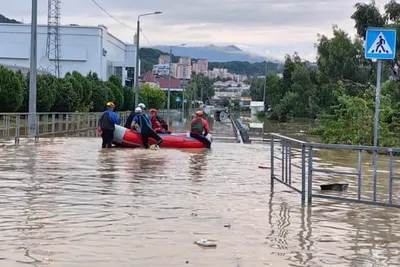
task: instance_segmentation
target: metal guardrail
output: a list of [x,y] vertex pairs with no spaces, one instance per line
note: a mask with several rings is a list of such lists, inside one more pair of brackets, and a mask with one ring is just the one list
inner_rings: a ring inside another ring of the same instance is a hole
[[[35,137],[36,139],[42,136],[54,136],[57,134],[68,133],[92,130],[98,128],[98,120],[101,113],[37,113],[37,125],[38,123],[37,132]],[[28,113],[0,113],[0,139],[15,139],[15,143],[18,144],[21,138],[28,136]],[[116,112],[121,120],[121,126],[125,123],[130,112]]]
[[229,116],[230,121],[231,121],[235,136],[239,142],[239,143],[243,144],[244,143],[242,137],[238,128],[233,118],[231,117],[233,116]]
[[[393,203],[393,181],[400,180],[400,176],[396,176],[393,169],[394,159],[394,153],[400,153],[400,148],[393,148],[331,144],[311,143],[305,142],[277,134],[271,133],[270,149],[271,179],[271,190],[274,191],[274,182],[277,181],[284,185],[301,194],[301,201],[304,205],[306,198],[308,204],[311,204],[313,198],[325,199],[367,204],[400,208],[400,203]],[[372,197],[367,197],[368,190],[363,191],[365,182],[362,171],[363,152],[368,152],[372,154],[374,151],[387,154],[389,155],[389,174],[386,182],[388,187],[385,196],[386,200],[378,200],[377,195],[377,179],[374,178],[372,184]],[[351,197],[344,194],[339,195],[315,193],[314,182],[314,173],[322,173],[334,175],[341,175],[358,177],[355,181],[357,190],[356,197]],[[358,151],[357,162],[357,167],[355,172],[351,171],[336,171],[338,170],[315,167],[313,163],[315,160],[314,151],[323,149],[330,149],[343,150],[344,153],[351,151]],[[300,184],[300,188],[297,187],[296,184]]]

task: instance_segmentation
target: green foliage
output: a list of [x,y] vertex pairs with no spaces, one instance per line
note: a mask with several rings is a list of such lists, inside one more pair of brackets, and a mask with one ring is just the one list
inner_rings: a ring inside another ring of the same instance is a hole
[[[40,112],[49,112],[56,103],[56,93],[57,91],[60,87],[60,83],[58,82],[56,77],[50,74],[46,74],[42,75],[38,75],[37,78],[37,111]],[[29,103],[29,91],[28,89],[27,101],[25,101]],[[28,82],[29,80],[29,76],[27,76]]]
[[21,82],[19,77],[12,71],[0,65],[0,110],[7,112],[13,112],[17,111],[22,106],[23,102],[23,90]]
[[164,108],[164,107],[166,100],[165,92],[162,89],[158,88],[151,87],[150,85],[146,84],[142,84],[140,89],[140,97],[142,102],[149,108],[161,109]]
[[79,94],[82,91],[75,91],[74,85],[70,82],[74,80],[68,79],[57,79],[56,81],[57,87],[56,94],[55,103],[52,108],[53,113],[54,112],[75,112],[80,103]]
[[123,88],[124,102],[124,106],[123,110],[132,110],[135,108],[134,105],[135,98],[134,93],[134,89],[131,87],[126,86]]
[[[215,94],[215,92],[212,80],[202,74],[196,75],[197,74],[192,74],[192,78],[188,85],[184,88],[187,93],[189,97],[189,94],[191,98],[201,101],[204,103],[208,102]],[[203,98],[201,98],[201,97],[203,93]]]

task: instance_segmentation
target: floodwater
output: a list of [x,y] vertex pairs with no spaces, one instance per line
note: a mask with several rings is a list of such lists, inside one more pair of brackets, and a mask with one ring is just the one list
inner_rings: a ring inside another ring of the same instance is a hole
[[[315,200],[311,208],[301,206],[300,195],[276,183],[275,192],[271,193],[269,183],[269,170],[259,169],[258,165],[268,165],[269,157],[268,145],[256,144],[249,145],[214,143],[211,150],[182,150],[162,149],[158,151],[148,151],[141,149],[100,149],[100,139],[92,137],[70,138],[42,139],[36,144],[24,144],[17,147],[7,146],[0,149],[0,266],[11,267],[34,266],[78,267],[133,266],[210,266],[222,267],[295,266],[358,266],[363,267],[400,266],[400,213],[398,209]],[[319,161],[327,160],[348,169],[348,162],[356,162],[353,155],[321,154]],[[215,240],[218,248],[204,249],[192,243],[203,238]],[[223,227],[229,223],[231,228]]]

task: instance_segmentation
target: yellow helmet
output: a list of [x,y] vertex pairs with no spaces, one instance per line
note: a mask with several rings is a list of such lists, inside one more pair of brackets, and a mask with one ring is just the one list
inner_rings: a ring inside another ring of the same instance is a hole
[[112,102],[107,102],[107,107],[109,107],[114,108],[115,106],[116,105]]

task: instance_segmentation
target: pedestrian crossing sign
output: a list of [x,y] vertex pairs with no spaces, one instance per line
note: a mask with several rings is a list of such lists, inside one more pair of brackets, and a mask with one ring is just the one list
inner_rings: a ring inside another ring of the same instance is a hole
[[366,33],[365,50],[365,58],[370,59],[394,59],[396,52],[396,30],[394,29],[372,28],[368,28]]

